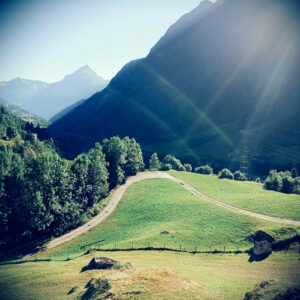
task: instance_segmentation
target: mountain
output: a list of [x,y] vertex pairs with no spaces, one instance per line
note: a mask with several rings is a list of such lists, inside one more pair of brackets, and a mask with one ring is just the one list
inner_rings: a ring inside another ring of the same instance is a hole
[[32,123],[35,126],[39,125],[41,127],[45,127],[49,126],[49,122],[46,120],[27,111],[20,108],[20,106],[16,105],[9,104],[3,100],[1,98],[0,101],[0,108],[1,106],[5,108],[7,112],[17,117],[26,122]]
[[7,82],[3,82],[5,81],[0,82],[0,97],[7,100],[11,104],[21,106],[32,98],[32,97],[48,87],[49,85],[48,83],[40,81],[36,81],[25,79],[20,78],[16,78]]
[[19,105],[21,107],[35,114],[47,119],[50,118],[65,108],[75,103],[80,100],[88,98],[95,93],[103,89],[109,83],[94,72],[89,66],[85,65],[72,74],[68,75],[61,81],[49,84],[41,81],[33,81],[25,79],[14,79],[8,82],[3,82],[0,86],[0,97],[1,97],[11,104]]
[[83,100],[80,100],[73,104],[65,108],[53,116],[49,121],[52,123],[56,122],[58,120],[69,113],[78,106],[82,104],[82,103],[86,101],[86,99],[81,99]]
[[216,168],[229,167],[234,170],[240,168],[253,174],[264,174],[271,168],[285,169],[294,166],[300,166],[300,32],[300,2],[296,0],[219,0],[213,4],[205,0],[194,10],[177,21],[152,49],[146,58],[130,62],[113,78],[107,88],[94,95],[49,127],[49,133],[59,142],[61,147],[72,156],[86,150],[95,142],[114,135],[135,137],[145,152],[157,152],[161,155],[170,153],[195,164],[210,163]]

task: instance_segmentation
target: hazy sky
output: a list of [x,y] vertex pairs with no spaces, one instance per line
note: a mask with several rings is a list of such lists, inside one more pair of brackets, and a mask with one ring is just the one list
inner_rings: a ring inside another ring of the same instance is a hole
[[21,77],[31,79],[37,79],[50,82],[61,80],[65,75],[71,73],[83,65],[87,64],[103,77],[110,80],[120,68],[130,60],[146,56],[152,47],[171,25],[182,15],[199,5],[200,0],[0,0],[0,80],[7,81],[16,77]]

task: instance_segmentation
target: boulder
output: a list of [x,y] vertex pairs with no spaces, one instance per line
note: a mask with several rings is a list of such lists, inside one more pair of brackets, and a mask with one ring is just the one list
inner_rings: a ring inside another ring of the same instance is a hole
[[270,234],[261,230],[256,231],[254,234],[251,235],[252,239],[256,242],[266,241],[270,243],[274,242],[275,240],[275,238]]
[[90,262],[88,266],[87,265],[88,269],[109,269],[113,268],[118,265],[120,265],[120,262],[114,260],[109,258],[103,257],[94,257]]
[[270,255],[272,252],[272,248],[271,243],[265,240],[257,242],[254,242],[253,254],[256,256],[262,257]]

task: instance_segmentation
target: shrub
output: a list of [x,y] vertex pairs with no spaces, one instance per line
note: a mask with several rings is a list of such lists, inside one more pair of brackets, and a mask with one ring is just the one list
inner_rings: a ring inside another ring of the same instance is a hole
[[185,169],[181,162],[179,162],[181,161],[174,156],[169,154],[165,156],[163,160],[163,164],[170,164],[172,169],[180,171],[185,171]]
[[200,174],[209,175],[213,174],[213,168],[208,165],[204,165],[206,166],[202,166],[195,168],[195,172]]
[[85,293],[82,295],[81,299],[98,299],[98,296],[103,294],[107,292],[111,287],[111,286],[108,280],[107,279],[103,279],[99,278],[101,279],[94,279],[90,280],[88,284],[86,285],[87,289]]
[[166,171],[170,171],[172,169],[172,165],[170,164],[162,164],[161,170]]
[[296,168],[292,168],[291,172],[292,178],[297,178],[299,176],[298,173],[297,169]]
[[234,179],[234,177],[230,170],[225,168],[221,170],[219,174],[219,178],[224,179],[222,178],[229,179]]
[[255,182],[260,183],[262,182],[260,177],[259,177],[255,179]]
[[290,176],[283,176],[282,179],[282,185],[281,192],[284,193],[293,193],[294,187],[294,181],[292,177]]
[[192,165],[190,164],[184,164],[184,167],[187,172],[192,172]]
[[248,179],[247,178],[242,172],[238,171],[237,171],[232,175],[234,176],[234,180],[240,181],[244,181]]
[[153,153],[151,156],[150,160],[149,161],[149,167],[151,171],[156,171],[160,169],[161,168],[161,164],[158,158],[157,153]]
[[294,177],[293,186],[293,193],[298,194],[300,194],[300,177],[296,177],[295,179]]
[[269,173],[269,175],[265,181],[264,184],[264,188],[268,190],[280,191],[282,187],[282,179],[281,177],[276,170],[271,170]]

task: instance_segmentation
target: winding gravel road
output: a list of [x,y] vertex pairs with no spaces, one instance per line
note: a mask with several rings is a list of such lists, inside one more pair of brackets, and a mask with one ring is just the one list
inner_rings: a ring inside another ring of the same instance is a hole
[[126,183],[118,188],[112,193],[111,198],[108,204],[102,212],[97,215],[84,225],[77,228],[64,235],[54,239],[47,243],[43,246],[43,250],[51,249],[59,245],[69,241],[86,232],[92,228],[100,224],[114,212],[118,204],[122,198],[128,188],[133,184],[142,180],[149,179],[158,178],[162,178],[169,179],[176,182],[196,196],[210,203],[220,207],[237,213],[246,215],[264,220],[281,223],[285,224],[290,225],[300,226],[300,221],[296,221],[287,219],[283,219],[269,216],[252,212],[227,204],[204,195],[194,188],[181,180],[174,177],[166,173],[160,172],[148,172],[144,173],[140,173],[135,176],[128,178]]

